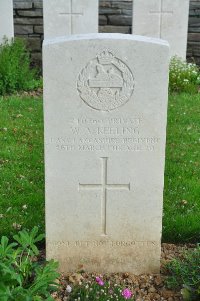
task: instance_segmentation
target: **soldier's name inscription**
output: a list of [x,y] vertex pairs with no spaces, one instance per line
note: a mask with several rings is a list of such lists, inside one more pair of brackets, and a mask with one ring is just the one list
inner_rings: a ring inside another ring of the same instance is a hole
[[156,147],[159,143],[161,139],[152,135],[148,137],[143,132],[142,134],[143,121],[142,117],[138,117],[126,119],[120,117],[116,118],[97,119],[91,118],[82,117],[78,119],[69,119],[68,126],[65,130],[66,134],[58,137],[51,137],[48,142],[49,145],[53,145],[57,150],[64,151],[114,151],[112,152],[121,151],[149,151],[151,152],[156,150]]

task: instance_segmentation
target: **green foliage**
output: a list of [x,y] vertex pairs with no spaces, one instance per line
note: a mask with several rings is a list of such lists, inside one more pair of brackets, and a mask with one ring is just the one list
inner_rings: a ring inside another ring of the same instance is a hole
[[169,97],[168,123],[167,134],[166,156],[165,173],[164,204],[163,229],[163,242],[168,242],[172,243],[183,242],[183,243],[190,242],[196,243],[200,241],[200,224],[199,220],[200,212],[200,187],[199,183],[200,175],[200,162],[199,139],[200,94],[177,94],[175,93]]
[[185,252],[183,259],[175,259],[168,263],[166,267],[170,275],[167,279],[166,283],[169,288],[175,289],[179,289],[183,286],[182,292],[183,298],[188,301],[192,300],[196,300],[196,301],[200,300],[200,246],[196,246],[198,247],[194,250]]
[[198,88],[200,84],[200,74],[198,66],[196,64],[188,63],[179,58],[175,56],[171,60],[170,65],[169,82],[169,86],[170,92],[183,92],[192,93],[197,92]]
[[93,282],[83,283],[72,288],[72,292],[70,286],[67,287],[67,292],[69,288],[70,290],[68,294],[68,300],[71,301],[77,300],[84,301],[92,301],[96,300],[103,301],[111,301],[115,300],[122,301],[130,299],[128,300],[135,300],[132,295],[133,295],[131,291],[128,289],[123,289],[118,285],[111,285],[109,282],[105,283],[98,277],[95,279],[100,279],[100,282],[94,280]]
[[36,243],[40,241],[45,237],[42,234],[38,235],[38,228],[34,227],[31,232],[21,231],[13,237],[14,242],[9,244],[8,238],[4,236],[1,238],[0,251],[0,301],[28,301],[53,300],[50,293],[58,288],[55,282],[59,275],[56,271],[58,265],[55,261],[50,261],[40,265],[35,259],[39,252]]
[[10,97],[0,97],[0,139],[1,143],[0,152],[0,174],[4,176],[0,176],[0,236],[5,235],[10,238],[21,229],[31,230],[34,226],[38,226],[41,232],[45,231],[44,206],[44,159],[43,150],[44,146],[43,135],[43,104],[41,98],[37,97],[20,97],[14,96]]
[[0,47],[0,95],[8,93],[12,93],[16,91],[23,90],[32,90],[37,88],[41,86],[41,82],[38,78],[36,69],[30,69],[30,55],[26,47],[24,40],[20,39],[16,39],[11,42],[5,41]]

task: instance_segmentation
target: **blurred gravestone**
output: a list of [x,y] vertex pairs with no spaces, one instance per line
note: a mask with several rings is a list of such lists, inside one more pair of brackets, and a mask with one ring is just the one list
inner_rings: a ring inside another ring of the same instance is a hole
[[186,58],[187,38],[188,29],[189,7],[189,0],[148,0],[144,1],[138,0],[133,0],[133,34],[136,34],[151,37],[163,39],[168,41],[170,45],[170,56],[175,56],[176,55],[184,59]]
[[11,0],[0,0],[0,45],[3,41],[5,36],[8,40],[9,40],[14,37],[14,33],[13,14],[13,1]]
[[49,39],[73,34],[96,33],[98,32],[98,0],[43,0],[44,9],[44,33],[45,39]]

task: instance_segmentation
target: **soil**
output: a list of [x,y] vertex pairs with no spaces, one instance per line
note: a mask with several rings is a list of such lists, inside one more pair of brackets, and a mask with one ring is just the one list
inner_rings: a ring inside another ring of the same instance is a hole
[[[183,300],[180,291],[175,291],[171,290],[166,287],[165,281],[167,277],[167,271],[165,268],[166,263],[170,261],[174,258],[182,258],[185,250],[192,249],[196,246],[192,244],[186,245],[162,244],[161,270],[161,274],[143,275],[137,276],[129,273],[117,274],[109,274],[101,275],[104,281],[111,279],[114,283],[122,285],[122,287],[127,287],[134,293],[135,297],[134,301],[179,301]],[[61,285],[61,290],[57,293],[53,294],[54,299],[57,301],[68,301],[68,294],[66,290],[67,285],[70,285],[73,289],[73,286],[81,282],[83,283],[92,280],[94,281],[94,277],[99,276],[99,274],[93,274],[83,271],[80,273],[62,275],[59,281]]]

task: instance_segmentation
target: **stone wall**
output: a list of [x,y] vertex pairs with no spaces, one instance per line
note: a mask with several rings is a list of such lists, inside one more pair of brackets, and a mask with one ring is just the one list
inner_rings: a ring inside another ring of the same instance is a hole
[[[41,51],[43,36],[43,23],[42,0],[14,0],[14,14],[15,36],[25,37],[31,50],[32,58],[35,63],[41,63]],[[100,32],[108,32],[131,33],[132,15],[132,0],[123,0],[119,1],[115,0],[100,0],[99,22],[100,26]],[[189,29],[188,40],[188,59],[196,61],[200,66],[200,0],[191,0],[190,7]]]
[[195,60],[195,61],[199,66],[200,64],[200,0],[192,0],[190,4],[190,15],[189,22],[188,41],[188,49],[187,54],[189,59]]

